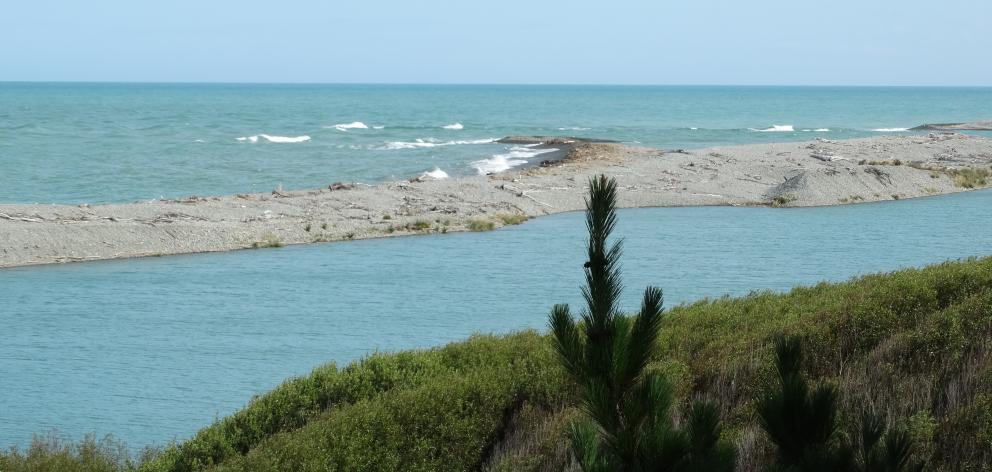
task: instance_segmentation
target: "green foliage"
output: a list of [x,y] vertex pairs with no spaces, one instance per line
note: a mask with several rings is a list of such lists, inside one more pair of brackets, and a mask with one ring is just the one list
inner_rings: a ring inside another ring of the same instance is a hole
[[580,388],[581,405],[586,417],[576,423],[572,431],[572,448],[582,469],[587,471],[642,470],[732,470],[733,457],[728,448],[721,447],[719,414],[713,404],[695,403],[689,413],[687,426],[680,431],[673,423],[670,410],[673,403],[672,388],[664,378],[647,368],[653,356],[662,317],[662,290],[652,287],[646,288],[640,312],[634,317],[622,316],[617,305],[622,289],[619,266],[622,247],[620,242],[608,243],[615,226],[616,182],[601,176],[590,180],[590,195],[587,201],[586,222],[589,235],[588,260],[585,264],[586,285],[581,291],[588,307],[581,313],[581,325],[575,322],[567,305],[556,305],[549,316],[555,349],[563,366]]
[[786,195],[774,196],[769,204],[773,207],[781,207],[786,206],[791,203],[797,200],[797,196],[790,194]]
[[[673,411],[699,395],[716,399],[724,419],[722,438],[745,445],[755,422],[755,397],[779,385],[772,342],[778,332],[803,338],[803,372],[811,383],[828,382],[839,387],[839,419],[856,451],[859,422],[865,403],[886,414],[895,429],[903,428],[915,443],[915,460],[925,460],[929,471],[992,471],[992,258],[959,261],[795,289],[785,293],[756,292],[744,297],[707,300],[666,310],[655,351],[645,370],[668,382]],[[168,448],[152,462],[132,461],[144,470],[264,470],[307,466],[321,470],[355,470],[379,456],[368,468],[386,470],[399,463],[413,470],[561,470],[569,468],[570,427],[580,416],[579,392],[560,366],[551,338],[528,332],[501,337],[479,336],[438,349],[375,355],[343,368],[324,366],[252,400],[244,409],[209,426],[192,438]],[[86,455],[63,453],[66,445],[0,453],[0,470],[102,470],[84,463]],[[752,441],[756,452],[750,463],[763,470],[768,464],[763,435]],[[678,425],[685,431],[687,411]],[[23,459],[31,452],[34,456],[30,466]]]
[[493,221],[482,219],[470,219],[467,223],[467,227],[470,231],[477,232],[491,231],[491,230],[495,229],[495,224]]
[[439,349],[374,356],[340,370],[331,365],[317,369],[311,376],[291,380],[268,394],[257,398],[245,409],[201,431],[194,438],[164,452],[162,457],[142,470],[167,471],[204,470],[223,463],[223,470],[302,470],[320,463],[336,464],[331,470],[394,470],[400,463],[405,470],[437,470],[447,464],[463,464],[451,470],[469,469],[482,462],[485,449],[503,426],[501,420],[504,410],[513,409],[522,398],[545,409],[564,402],[564,376],[554,363],[550,344],[532,331],[501,338],[480,336]]
[[915,462],[913,458],[915,446],[915,442],[908,431],[899,427],[887,432],[884,418],[866,412],[862,417],[860,432],[858,436],[858,458],[857,471],[862,472],[915,472],[924,470],[922,463]]
[[510,214],[502,213],[497,215],[497,217],[503,225],[517,225],[521,224],[529,219],[526,215],[516,214]]
[[983,187],[988,184],[988,180],[992,173],[985,169],[975,168],[965,168],[963,169],[957,169],[948,171],[952,177],[955,184],[959,187],[970,189]]
[[851,450],[840,443],[838,424],[837,389],[834,385],[824,384],[811,388],[801,371],[803,355],[800,339],[793,337],[778,337],[775,342],[775,363],[778,374],[779,386],[758,400],[756,409],[758,414],[760,425],[776,448],[776,464],[780,470],[793,471],[840,471],[849,470],[853,459]]
[[[779,378],[779,387],[757,401],[757,410],[761,426],[776,448],[775,468],[784,471],[816,471],[911,472],[923,470],[923,465],[913,460],[915,445],[913,437],[906,429],[897,428],[887,432],[884,419],[866,411],[861,414],[860,428],[856,434],[845,435],[840,431],[838,392],[834,385],[823,384],[811,389],[802,373],[803,349],[799,338],[780,336],[775,339],[776,365]],[[856,436],[853,445],[847,438]]]
[[49,471],[84,472],[113,472],[134,471],[142,463],[149,460],[156,454],[155,450],[147,449],[136,459],[131,457],[124,443],[107,436],[99,440],[93,435],[88,435],[76,444],[61,440],[57,435],[53,434],[45,437],[35,437],[29,447],[24,451],[12,448],[0,455],[0,471],[9,472],[45,472]]
[[413,231],[423,231],[427,230],[431,228],[431,223],[425,220],[416,220],[416,221],[407,225],[407,229]]

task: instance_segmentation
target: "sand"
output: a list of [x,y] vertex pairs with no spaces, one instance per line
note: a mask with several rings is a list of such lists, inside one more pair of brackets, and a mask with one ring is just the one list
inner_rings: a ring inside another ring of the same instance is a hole
[[[955,183],[954,170],[972,168],[988,171],[992,162],[992,139],[944,133],[925,136],[883,137],[838,141],[820,140],[806,142],[718,147],[686,151],[666,151],[601,142],[581,142],[555,137],[558,148],[564,139],[571,143],[561,160],[526,169],[492,175],[433,181],[405,181],[374,185],[340,185],[330,188],[111,205],[0,205],[0,267],[218,251],[297,244],[497,228],[520,219],[583,209],[588,177],[602,173],[616,178],[620,187],[619,204],[623,207],[716,205],[819,206],[913,198],[968,190]],[[513,142],[544,142],[550,138],[516,137]]]

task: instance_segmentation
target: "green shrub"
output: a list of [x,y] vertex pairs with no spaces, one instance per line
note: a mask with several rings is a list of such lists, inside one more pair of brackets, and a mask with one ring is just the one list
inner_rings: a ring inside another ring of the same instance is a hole
[[966,168],[948,171],[953,179],[955,184],[959,187],[971,189],[983,187],[988,184],[988,179],[992,174],[989,170],[976,168]]
[[414,222],[407,225],[407,229],[413,231],[423,231],[431,228],[431,223],[427,221],[423,220],[418,220]]
[[495,229],[495,224],[493,221],[481,219],[470,219],[467,224],[467,228],[471,231],[476,232],[490,231]]
[[[426,351],[411,351],[388,355],[378,354],[339,370],[333,364],[316,369],[310,376],[290,380],[271,392],[255,399],[243,410],[201,431],[193,438],[166,451],[160,459],[144,470],[199,470],[231,460],[242,460],[245,453],[259,447],[282,450],[295,447],[296,435],[308,435],[307,431],[356,427],[336,424],[340,420],[350,418],[357,422],[366,415],[376,415],[384,398],[395,395],[415,403],[408,395],[436,396],[439,400],[465,402],[453,388],[490,389],[493,382],[505,383],[513,392],[542,405],[560,404],[564,393],[561,373],[551,361],[551,346],[534,332],[525,332],[504,338],[477,336],[466,342]],[[343,459],[337,455],[345,453],[336,449],[316,458],[340,460],[355,465],[358,458],[349,455]],[[394,440],[432,441],[430,437],[408,431]],[[398,419],[380,418],[390,428],[413,428],[415,424],[393,424]],[[254,461],[272,459],[267,454],[250,457]],[[502,397],[491,408],[507,406]],[[474,378],[476,383],[461,384],[466,376]],[[361,449],[376,446],[370,443],[353,446]],[[416,449],[409,454],[427,453],[429,451]],[[403,403],[396,407],[413,408],[412,404]],[[279,443],[276,438],[282,438],[290,443]]]
[[[776,384],[772,341],[778,332],[799,336],[804,340],[804,375],[812,382],[828,381],[840,386],[840,417],[843,424],[857,424],[863,404],[875,405],[912,436],[929,470],[988,470],[992,459],[992,291],[992,257],[866,276],[843,283],[823,283],[782,293],[758,292],[739,298],[724,297],[670,308],[662,320],[656,351],[646,369],[670,380],[673,408],[684,408],[698,395],[717,399],[724,422],[724,438],[744,444],[754,429],[755,397]],[[252,400],[244,409],[209,426],[187,441],[168,447],[151,462],[133,461],[146,471],[269,469],[271,463],[289,470],[303,462],[330,470],[355,469],[383,454],[375,466],[387,469],[398,462],[411,469],[561,470],[568,467],[568,425],[578,416],[579,394],[557,362],[550,338],[530,331],[506,336],[478,336],[437,349],[374,355],[343,368],[326,365]],[[30,464],[24,461],[29,451],[0,453],[0,470],[118,470],[79,465],[81,456],[62,452],[69,444],[35,449]],[[753,459],[760,469],[769,464],[760,453]],[[766,444],[757,441],[759,453]]]
[[503,213],[496,216],[501,221],[503,225],[516,225],[521,224],[529,219],[526,215],[518,214],[507,214]]
[[88,435],[77,443],[66,442],[54,434],[43,437],[35,437],[25,452],[13,447],[0,455],[0,471],[8,472],[51,471],[108,472],[133,471],[142,463],[151,459],[157,452],[153,449],[145,449],[137,459],[131,457],[125,444],[109,435],[99,440],[93,435]]

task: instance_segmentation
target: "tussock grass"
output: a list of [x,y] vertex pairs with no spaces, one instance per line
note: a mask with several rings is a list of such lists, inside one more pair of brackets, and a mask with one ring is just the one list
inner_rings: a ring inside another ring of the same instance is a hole
[[497,219],[504,225],[516,225],[521,224],[529,219],[526,215],[518,214],[507,214],[503,213],[497,215]]
[[956,186],[970,189],[984,187],[988,185],[988,179],[992,174],[989,170],[977,168],[968,168],[949,171],[953,179]]
[[786,206],[791,203],[797,200],[797,197],[794,195],[788,194],[790,195],[782,195],[772,198],[770,205],[773,207],[781,207]]
[[407,224],[405,229],[412,231],[425,231],[431,229],[431,223],[425,220],[417,220],[412,223]]
[[904,164],[900,159],[882,160],[869,160],[863,159],[858,162],[859,165],[881,165],[900,166]]
[[273,234],[266,234],[261,241],[253,242],[251,247],[255,249],[264,248],[276,248],[284,246],[283,241],[277,235]]
[[467,227],[470,231],[477,232],[490,231],[495,229],[495,224],[493,221],[484,219],[470,219],[467,223]]
[[951,178],[956,186],[963,188],[971,189],[984,187],[989,185],[989,181],[992,176],[992,171],[984,168],[966,168],[956,169],[940,166],[933,166],[927,165],[917,162],[913,162],[908,165],[917,169],[930,171],[930,178],[939,178],[940,174],[946,174]]

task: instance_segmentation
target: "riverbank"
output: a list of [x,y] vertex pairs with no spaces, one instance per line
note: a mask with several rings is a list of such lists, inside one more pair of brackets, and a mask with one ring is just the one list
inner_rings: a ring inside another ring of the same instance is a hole
[[[372,186],[359,184],[335,184],[319,189],[264,193],[112,205],[0,205],[0,267],[230,250],[436,232],[486,230],[538,216],[583,209],[586,180],[599,172],[616,177],[621,187],[620,207],[721,205],[820,206],[910,198],[951,193],[985,186],[992,161],[992,139],[954,134],[931,134],[926,136],[882,137],[837,141],[825,140],[667,151],[608,143],[556,141],[555,146],[568,144],[568,152],[558,161],[549,160],[536,167],[492,175],[453,179],[404,181]],[[543,143],[547,138],[514,138],[514,143]]]
[[[719,403],[724,426],[722,438],[735,444],[739,471],[766,470],[772,445],[754,421],[753,399],[774,388],[771,341],[780,332],[804,338],[811,382],[830,382],[840,390],[840,422],[856,424],[865,409],[887,416],[890,426],[903,427],[916,443],[915,459],[927,461],[928,470],[987,470],[992,456],[987,440],[992,434],[992,385],[986,380],[992,367],[990,321],[992,258],[981,258],[865,276],[842,283],[826,283],[779,293],[755,292],[743,298],[717,298],[668,309],[651,367],[669,380],[678,405],[702,397]],[[39,470],[38,464],[58,464],[52,470],[176,471],[309,470],[333,464],[342,470],[568,470],[572,461],[568,446],[569,426],[579,413],[574,386],[564,375],[549,338],[532,331],[500,336],[482,334],[435,349],[376,354],[348,365],[326,364],[254,398],[241,411],[219,418],[191,438],[128,462],[125,447],[90,439],[76,445],[38,437],[30,448],[0,452],[0,470]]]

